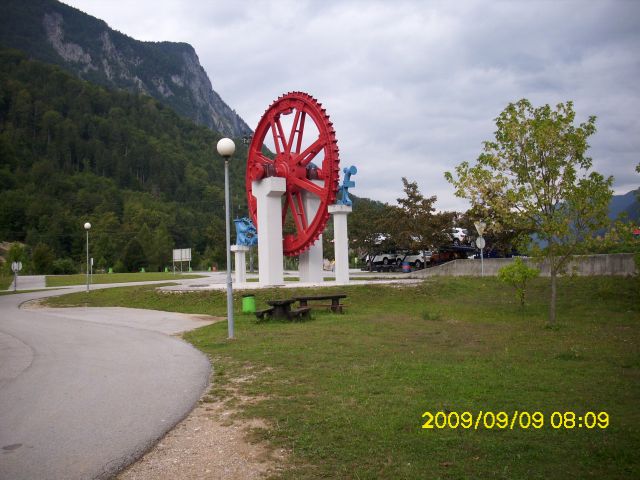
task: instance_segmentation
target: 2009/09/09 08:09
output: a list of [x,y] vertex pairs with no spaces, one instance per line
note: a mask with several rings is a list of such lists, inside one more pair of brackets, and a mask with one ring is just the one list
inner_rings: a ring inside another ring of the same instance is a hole
[[513,430],[514,428],[527,429],[531,428],[536,429],[543,428],[546,424],[555,429],[579,429],[583,428],[590,429],[598,428],[605,429],[609,426],[610,418],[607,412],[596,412],[590,411],[583,414],[578,414],[572,411],[555,411],[549,415],[547,424],[544,412],[536,411],[532,413],[517,410],[512,412],[500,411],[495,413],[491,411],[480,411],[476,414],[469,411],[464,411],[460,413],[453,411],[448,412],[440,411],[433,413],[427,410],[422,414],[422,418],[427,420],[422,424],[422,429],[455,429],[459,428],[466,429],[508,429]]

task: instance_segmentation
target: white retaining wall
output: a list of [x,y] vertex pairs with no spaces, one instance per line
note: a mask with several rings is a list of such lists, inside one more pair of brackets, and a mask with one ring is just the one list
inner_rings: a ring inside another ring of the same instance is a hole
[[[571,257],[566,273],[584,276],[597,275],[620,275],[624,276],[637,274],[634,258],[634,254],[628,253],[616,254],[584,255]],[[441,265],[413,272],[410,276],[415,278],[441,275],[452,276],[481,276],[481,259],[458,259]],[[493,258],[484,260],[484,275],[489,276],[495,276],[500,268],[512,262],[513,258]],[[527,264],[541,270],[541,276],[550,276],[548,262],[541,262],[532,258],[522,258]]]

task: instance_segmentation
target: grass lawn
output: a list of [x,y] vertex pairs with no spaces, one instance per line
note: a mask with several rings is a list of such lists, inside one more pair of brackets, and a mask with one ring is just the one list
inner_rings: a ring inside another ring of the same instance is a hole
[[[147,272],[145,273],[127,273],[95,274],[92,275],[92,284],[98,284],[121,283],[134,282],[157,281],[196,278],[202,278],[202,275],[174,275],[173,273],[155,272]],[[64,275],[46,276],[46,287],[52,287],[70,286],[86,284],[86,274],[76,274],[72,275]]]
[[[213,359],[215,378],[211,393],[236,405],[238,394],[257,398],[254,402],[239,404],[241,416],[265,418],[271,427],[253,431],[254,436],[290,450],[291,467],[279,475],[283,478],[421,479],[428,478],[516,478],[521,479],[610,478],[640,478],[640,278],[567,278],[559,281],[558,329],[546,329],[548,279],[536,279],[528,292],[529,304],[521,310],[513,292],[493,278],[435,278],[413,287],[366,285],[332,288],[347,293],[347,314],[314,313],[313,320],[299,323],[270,322],[257,324],[251,315],[236,314],[236,341],[228,341],[226,323],[212,324],[184,336]],[[225,315],[225,293],[161,294],[145,286],[75,294],[49,300],[56,304],[120,305]],[[543,428],[483,428],[423,428],[423,412],[506,412],[510,415],[515,411],[544,414]],[[555,428],[549,424],[553,412],[607,412],[609,420],[608,428]],[[310,290],[276,289],[255,292],[258,309],[269,299],[289,297]],[[235,307],[239,313],[242,292],[236,292]]]

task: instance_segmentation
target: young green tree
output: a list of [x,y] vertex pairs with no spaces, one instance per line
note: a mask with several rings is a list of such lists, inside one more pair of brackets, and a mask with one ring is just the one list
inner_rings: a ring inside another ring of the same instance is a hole
[[503,282],[512,286],[516,291],[516,295],[520,302],[520,306],[524,309],[525,303],[526,290],[528,282],[537,277],[540,272],[538,269],[527,266],[519,256],[511,263],[501,268],[498,273],[498,279]]
[[551,294],[549,312],[549,324],[556,324],[557,275],[562,272],[571,256],[586,237],[608,223],[607,212],[612,192],[613,177],[605,178],[599,173],[591,171],[592,159],[586,155],[588,147],[587,139],[596,132],[595,116],[576,126],[572,102],[557,104],[555,111],[548,105],[536,108],[526,98],[509,104],[496,120],[495,141],[484,142],[484,148],[475,165],[464,162],[456,167],[456,176],[446,171],[445,178],[456,187],[456,195],[470,200],[472,205],[492,209],[505,227],[533,231],[544,246],[539,253],[548,262],[550,269]]

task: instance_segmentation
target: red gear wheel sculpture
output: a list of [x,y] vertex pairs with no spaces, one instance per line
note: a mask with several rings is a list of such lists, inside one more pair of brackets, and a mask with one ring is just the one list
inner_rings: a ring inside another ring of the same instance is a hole
[[[287,181],[282,210],[283,228],[288,212],[293,219],[296,233],[283,235],[283,253],[288,256],[295,256],[307,250],[323,232],[329,217],[327,206],[335,202],[339,179],[339,154],[335,133],[326,111],[318,101],[304,92],[291,92],[275,100],[264,114],[259,122],[249,148],[246,175],[247,202],[252,220],[257,226],[257,202],[252,193],[252,181],[257,181],[268,176],[284,177]],[[314,218],[307,218],[303,205],[303,191],[320,198],[320,204]],[[304,137],[307,116],[314,123],[319,136],[308,141]],[[270,134],[275,146],[275,158],[266,157],[265,138]],[[294,114],[290,131],[285,132],[281,120],[281,116]],[[322,151],[323,155],[321,167],[311,162],[318,157]]]

